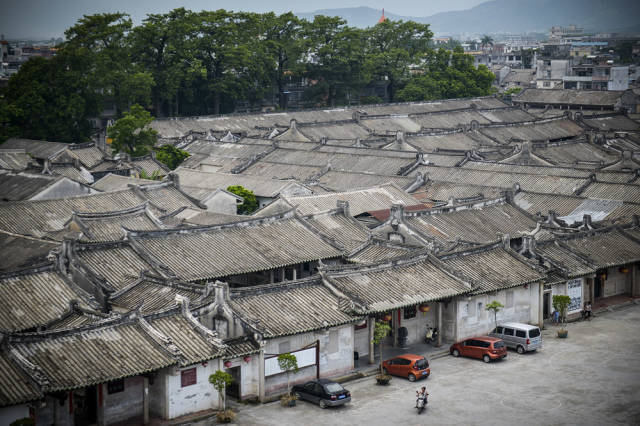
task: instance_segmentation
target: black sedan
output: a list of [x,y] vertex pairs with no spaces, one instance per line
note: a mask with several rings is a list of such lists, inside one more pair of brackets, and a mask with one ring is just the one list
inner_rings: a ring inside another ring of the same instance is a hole
[[348,391],[339,384],[327,379],[317,379],[301,385],[295,385],[292,390],[295,395],[300,399],[304,399],[314,403],[318,403],[321,408],[325,408],[328,406],[338,406],[350,402],[351,398],[350,392]]

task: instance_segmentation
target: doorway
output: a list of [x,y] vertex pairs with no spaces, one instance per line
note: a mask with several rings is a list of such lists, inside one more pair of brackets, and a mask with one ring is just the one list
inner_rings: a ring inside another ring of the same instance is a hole
[[543,297],[543,319],[547,319],[551,317],[551,292],[544,292]]
[[225,388],[225,392],[227,396],[233,397],[239,400],[241,393],[240,385],[241,377],[241,367],[239,366],[237,367],[230,368],[226,370],[232,376],[233,380],[231,384]]
[[78,426],[87,426],[97,424],[97,391],[96,385],[84,388],[75,390],[73,394],[74,420],[74,424]]

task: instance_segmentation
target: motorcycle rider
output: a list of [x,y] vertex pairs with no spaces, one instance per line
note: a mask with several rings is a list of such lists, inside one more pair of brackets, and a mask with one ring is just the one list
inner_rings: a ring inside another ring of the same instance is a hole
[[418,408],[418,404],[420,399],[424,398],[426,403],[426,398],[428,394],[426,390],[426,386],[423,386],[421,389],[416,391],[416,408]]

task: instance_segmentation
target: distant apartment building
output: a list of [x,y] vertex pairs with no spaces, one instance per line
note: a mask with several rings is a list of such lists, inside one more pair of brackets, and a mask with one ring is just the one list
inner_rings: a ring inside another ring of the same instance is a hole
[[629,89],[629,66],[618,66],[614,65],[613,60],[600,57],[589,57],[584,61],[571,67],[569,74],[563,77],[563,89],[596,90],[623,91]]
[[562,60],[542,59],[536,61],[536,87],[540,89],[550,89],[562,87],[563,79],[565,76],[569,75],[570,69],[570,60]]
[[585,36],[584,29],[578,27],[574,25],[570,25],[565,27],[561,26],[553,26],[550,31],[549,35],[550,41],[554,42],[563,43],[577,39]]

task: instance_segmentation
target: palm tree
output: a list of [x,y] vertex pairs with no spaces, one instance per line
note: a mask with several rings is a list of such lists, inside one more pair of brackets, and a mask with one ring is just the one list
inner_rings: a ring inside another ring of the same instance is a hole
[[488,35],[484,35],[481,40],[481,45],[483,48],[484,49],[488,46],[490,45],[493,46],[493,38]]

